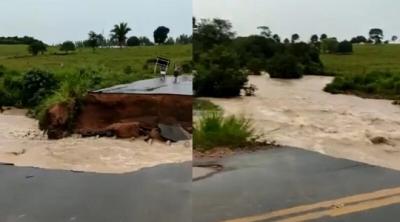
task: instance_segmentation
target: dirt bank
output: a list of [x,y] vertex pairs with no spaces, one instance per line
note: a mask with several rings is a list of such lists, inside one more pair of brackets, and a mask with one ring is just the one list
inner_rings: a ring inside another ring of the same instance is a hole
[[144,168],[162,164],[190,161],[192,157],[192,151],[190,142],[181,142],[170,146],[166,144],[155,142],[151,145],[140,139],[134,141],[126,140],[118,140],[110,138],[89,138],[85,139],[72,137],[55,141],[50,141],[45,138],[41,131],[37,130],[38,122],[23,115],[26,111],[13,109],[0,114],[0,162],[5,163],[10,163],[20,166],[30,166],[51,169],[60,169],[93,172],[108,173],[122,173],[134,171]]
[[384,100],[364,99],[354,96],[329,94],[322,91],[326,84],[332,81],[332,77],[312,76],[307,76],[300,80],[275,80],[262,76],[250,76],[250,83],[259,87],[255,97],[246,97],[231,99],[209,99],[219,105],[229,114],[242,114],[253,119],[257,129],[264,133],[266,138],[276,140],[279,144],[298,147],[337,157],[349,159],[400,170],[400,122],[400,107],[392,105],[392,101]]

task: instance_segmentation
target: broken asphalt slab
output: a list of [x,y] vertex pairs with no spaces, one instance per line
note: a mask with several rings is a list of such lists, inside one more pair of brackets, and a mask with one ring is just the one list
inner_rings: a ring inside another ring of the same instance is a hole
[[0,222],[7,222],[65,222],[69,221],[80,222],[130,222],[134,221],[147,222],[161,221],[168,222],[184,222],[191,221],[191,163],[162,165],[131,173],[114,175],[108,174],[83,173],[67,171],[47,170],[0,165]]
[[[251,220],[251,216],[262,215],[290,208],[318,203],[361,194],[396,188],[400,186],[400,172],[392,170],[368,165],[347,160],[334,158],[301,149],[289,148],[281,148],[229,157],[213,162],[224,166],[224,170],[199,180],[194,180],[192,196],[193,200],[193,222],[245,221],[280,221],[278,220]],[[400,216],[400,204],[393,204],[334,217],[323,217],[305,221],[346,221],[357,222],[376,221],[395,222]],[[233,220],[238,218],[243,220]]]

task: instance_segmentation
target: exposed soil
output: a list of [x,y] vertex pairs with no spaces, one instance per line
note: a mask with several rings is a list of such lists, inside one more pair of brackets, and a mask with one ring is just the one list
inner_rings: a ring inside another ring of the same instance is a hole
[[183,141],[178,143],[168,144],[155,141],[151,144],[140,138],[133,140],[122,140],[110,138],[100,138],[96,137],[88,138],[81,138],[74,136],[59,140],[51,141],[39,130],[37,121],[25,116],[26,110],[11,109],[0,114],[0,162],[22,166],[37,167],[49,169],[58,169],[80,171],[106,173],[122,173],[135,171],[142,168],[155,166],[161,164],[191,161],[192,157],[191,141]]
[[[113,136],[115,135],[121,138],[127,138],[150,135],[159,124],[178,125],[182,126],[186,131],[191,132],[192,128],[192,96],[176,95],[153,95],[131,94],[115,94],[89,93],[79,106],[79,108],[74,104],[60,104],[50,109],[42,127],[48,131],[49,138],[54,139],[59,139],[66,136],[66,131],[71,130],[79,134],[86,136]],[[71,129],[71,121],[76,123]]]
[[388,100],[366,99],[350,95],[334,95],[324,92],[323,88],[332,81],[333,77],[315,76],[307,76],[299,80],[280,80],[270,79],[265,76],[250,76],[250,84],[254,84],[258,89],[255,97],[245,97],[229,99],[208,99],[224,109],[226,114],[241,114],[253,119],[255,127],[264,135],[266,139],[275,141],[281,145],[298,147],[341,158],[345,158],[353,160],[400,170],[400,107],[394,105]]

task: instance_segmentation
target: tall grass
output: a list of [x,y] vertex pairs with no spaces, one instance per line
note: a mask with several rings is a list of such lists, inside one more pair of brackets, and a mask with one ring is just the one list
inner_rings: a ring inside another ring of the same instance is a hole
[[250,120],[243,117],[230,116],[226,117],[223,116],[222,112],[206,112],[208,113],[203,113],[199,120],[196,121],[193,139],[194,141],[194,148],[200,150],[205,150],[217,147],[222,147],[237,148],[242,147],[248,145],[258,139]]

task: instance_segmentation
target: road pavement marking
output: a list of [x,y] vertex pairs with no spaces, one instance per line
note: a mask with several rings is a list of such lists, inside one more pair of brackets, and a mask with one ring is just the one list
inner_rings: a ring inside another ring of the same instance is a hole
[[[294,222],[307,221],[324,217],[335,217],[382,207],[400,203],[400,187],[396,188],[388,189],[367,193],[361,194],[313,204],[300,206],[271,212],[263,214],[247,217],[223,221],[226,222],[258,222],[268,220],[278,222]],[[283,218],[285,219],[278,219]]]

